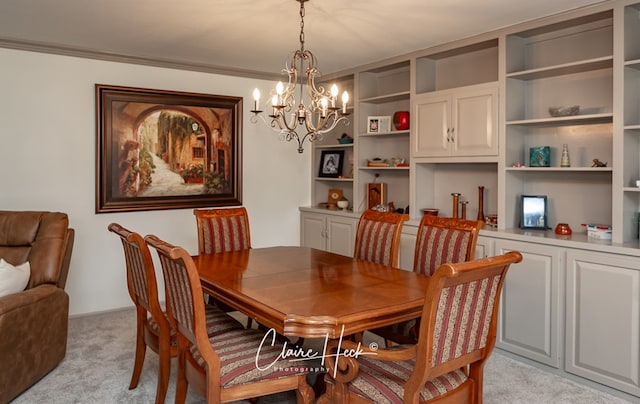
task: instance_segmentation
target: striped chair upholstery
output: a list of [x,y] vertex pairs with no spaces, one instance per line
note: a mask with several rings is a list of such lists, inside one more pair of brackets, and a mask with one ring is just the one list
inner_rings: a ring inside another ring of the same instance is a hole
[[[456,263],[470,260],[474,257],[479,229],[483,226],[483,222],[440,217],[427,215],[422,218],[418,229],[415,250],[413,271],[430,276],[441,265],[445,263]],[[411,344],[417,343],[418,335],[419,321],[415,319],[371,331],[385,338],[387,345],[392,343]]]
[[[360,355],[355,362],[350,362],[355,370],[350,380],[333,379],[331,370],[325,377],[327,384],[327,395],[317,402],[330,402],[335,394],[345,390],[335,387],[336,383],[347,383],[346,388],[349,394],[376,403],[394,403],[428,401],[439,397],[450,398],[452,402],[482,402],[482,370],[495,345],[498,303],[504,278],[511,264],[522,261],[522,255],[517,252],[510,252],[505,255],[454,264],[444,264],[435,272],[429,285],[423,311],[418,343],[412,346],[395,346],[391,349],[374,351],[372,355]],[[352,349],[353,342],[343,341],[343,349]],[[397,360],[399,352],[406,356],[404,360]],[[327,365],[330,370],[334,364],[332,358]]]
[[240,327],[228,327],[229,321],[223,318],[229,316],[219,310],[219,325],[206,331],[204,318],[205,314],[205,304],[202,298],[202,289],[196,267],[189,253],[182,248],[171,245],[154,236],[144,238],[149,245],[157,250],[162,268],[167,296],[167,311],[178,332],[178,383],[176,391],[176,402],[184,402],[189,383],[210,403],[232,401],[290,390],[295,390],[300,402],[311,403],[314,399],[313,391],[306,381],[306,370],[304,366],[279,358],[284,346],[276,341],[276,333],[272,330],[266,331],[274,338],[269,338],[262,344],[266,332],[253,329],[247,329]]
[[208,254],[220,252],[238,251],[251,248],[249,223],[247,211],[243,206],[239,208],[213,209],[195,209],[194,213],[196,217],[198,233],[199,249],[199,254]]
[[405,215],[367,210],[360,217],[357,229],[354,251],[354,258],[391,266],[397,267],[400,236],[403,223],[406,219]]

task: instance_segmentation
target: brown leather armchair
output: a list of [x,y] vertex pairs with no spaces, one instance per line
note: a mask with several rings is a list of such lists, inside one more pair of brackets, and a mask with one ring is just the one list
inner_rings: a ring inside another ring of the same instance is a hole
[[0,211],[0,257],[15,266],[30,261],[31,275],[26,289],[22,292],[0,297],[0,356],[3,364],[0,368],[0,403],[8,402],[35,383],[58,365],[66,354],[68,323],[69,298],[64,288],[66,282],[74,239],[74,230],[69,227],[67,214],[55,212],[14,211]]

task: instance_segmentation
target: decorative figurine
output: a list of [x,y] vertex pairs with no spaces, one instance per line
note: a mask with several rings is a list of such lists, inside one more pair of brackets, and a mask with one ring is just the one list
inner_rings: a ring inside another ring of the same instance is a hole
[[593,162],[592,167],[607,167],[608,162],[604,162],[604,163],[600,161],[600,160],[596,158],[597,159],[593,159]]

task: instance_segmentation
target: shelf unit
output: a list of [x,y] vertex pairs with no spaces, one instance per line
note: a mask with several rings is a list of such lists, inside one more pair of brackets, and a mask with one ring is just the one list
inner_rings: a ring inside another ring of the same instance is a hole
[[[328,199],[329,190],[334,189],[338,189],[342,190],[343,196],[350,201],[354,201],[354,184],[355,178],[353,169],[355,150],[354,143],[348,144],[340,144],[338,140],[345,133],[355,139],[354,125],[353,124],[355,108],[353,107],[353,103],[350,103],[347,110],[350,114],[348,117],[350,121],[348,125],[340,123],[331,131],[323,135],[323,138],[312,143],[312,152],[313,156],[312,161],[312,173],[313,177],[312,186],[312,202],[313,206],[317,206],[321,203],[326,203]],[[322,151],[331,151],[333,150],[340,150],[344,152],[343,170],[340,178],[331,178],[319,177],[319,170]],[[336,82],[341,92],[346,90],[352,98],[353,97],[355,88],[354,74],[348,74],[323,81],[321,85],[327,87]]]
[[437,48],[417,56],[414,75],[415,86],[412,107],[412,124],[411,206],[415,207],[411,212],[411,217],[420,218],[422,208],[438,208],[441,216],[452,216],[453,210],[451,193],[461,193],[460,200],[468,202],[466,211],[468,219],[476,219],[478,214],[479,195],[478,186],[484,186],[484,214],[497,214],[498,198],[497,186],[499,151],[498,143],[499,57],[499,39],[493,35],[483,39],[467,40],[452,48]]
[[[505,75],[505,107],[504,178],[503,208],[499,218],[499,228],[517,228],[519,224],[519,196],[545,194],[548,198],[548,223],[566,222],[574,229],[579,229],[582,223],[612,223],[613,173],[613,35],[613,10],[607,10],[512,33],[506,36]],[[551,167],[529,167],[529,149],[541,146],[551,146]],[[550,117],[549,107],[580,105],[579,115],[563,117]],[[563,144],[568,144],[572,167],[560,167],[560,156]],[[595,158],[608,164],[605,168],[592,167]],[[578,209],[573,208],[577,202],[589,200]]]
[[622,165],[623,169],[622,182],[622,224],[624,241],[631,241],[639,238],[640,220],[639,214],[640,210],[640,188],[635,187],[636,180],[640,179],[640,165],[638,156],[640,155],[640,3],[627,5],[624,9],[624,52],[623,75],[624,89],[623,100],[624,104],[623,115],[623,148]]
[[[409,204],[409,167],[368,167],[368,161],[375,158],[380,158],[389,162],[393,159],[402,159],[408,164],[410,160],[410,130],[394,130],[393,119],[394,113],[398,111],[410,111],[411,62],[408,58],[391,63],[383,63],[369,67],[357,74],[357,135],[356,144],[357,166],[356,183],[354,193],[355,199],[354,210],[361,211],[367,208],[367,191],[366,184],[376,182],[387,183],[387,202],[393,202],[397,208],[403,208]],[[367,132],[369,116],[389,116],[391,120],[390,130],[372,134]]]

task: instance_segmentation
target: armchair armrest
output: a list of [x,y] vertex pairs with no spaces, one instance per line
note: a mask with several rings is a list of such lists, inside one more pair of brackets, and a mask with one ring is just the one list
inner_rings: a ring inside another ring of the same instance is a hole
[[[337,383],[345,384],[350,382],[358,375],[359,369],[357,356],[363,355],[372,356],[379,360],[388,361],[402,361],[416,358],[417,350],[416,345],[401,346],[397,346],[387,349],[374,349],[352,341],[340,341],[334,340],[329,342],[327,349],[329,354],[326,360],[328,372],[333,376]],[[344,349],[351,353],[348,355],[344,355]],[[336,351],[340,345],[340,354]]]

